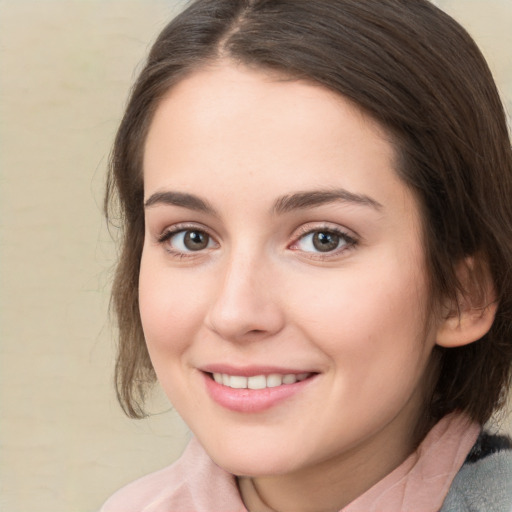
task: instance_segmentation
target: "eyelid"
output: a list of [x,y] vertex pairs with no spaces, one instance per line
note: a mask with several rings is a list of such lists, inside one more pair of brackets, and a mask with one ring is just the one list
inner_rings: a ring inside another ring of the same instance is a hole
[[[358,245],[360,241],[359,235],[348,229],[337,224],[327,222],[312,222],[306,223],[297,228],[291,236],[292,240],[287,246],[288,249],[304,253],[308,258],[313,259],[323,260],[337,257]],[[323,252],[303,251],[299,248],[295,247],[299,241],[307,235],[323,231],[333,233],[341,237],[347,242],[343,246],[332,251]],[[171,238],[177,234],[184,231],[193,230],[201,231],[208,235],[215,246],[219,246],[218,238],[209,227],[197,222],[181,222],[168,226],[155,236],[156,242],[162,245]],[[171,247],[166,247],[165,250],[170,253],[181,258],[199,256],[212,247],[196,251],[183,251],[175,249]]]
[[184,222],[171,225],[164,228],[156,237],[158,242],[162,242],[174,235],[180,232],[190,230],[194,230],[201,231],[209,235],[212,239],[216,240],[216,237],[209,228],[199,223]]
[[299,227],[292,235],[293,241],[289,244],[288,248],[292,250],[300,251],[300,248],[293,248],[299,241],[308,235],[315,233],[324,231],[338,235],[347,241],[346,245],[343,246],[332,251],[324,252],[319,252],[301,251],[310,258],[315,259],[325,259],[339,257],[340,255],[348,250],[352,249],[360,242],[360,237],[352,231],[337,224],[333,224],[326,222],[319,223],[306,223]]
[[308,222],[303,224],[294,231],[291,238],[297,239],[305,235],[309,234],[313,232],[323,231],[327,231],[341,234],[342,235],[355,241],[360,239],[359,235],[352,230],[338,224],[324,221],[318,222]]
[[209,237],[209,241],[213,243],[217,248],[219,244],[216,237],[209,228],[199,223],[182,222],[166,227],[160,234],[156,236],[156,242],[163,247],[165,251],[173,257],[181,259],[196,258],[201,256],[215,247],[207,247],[203,249],[195,251],[184,251],[166,244],[170,239],[180,233],[188,231],[200,231],[204,233]]

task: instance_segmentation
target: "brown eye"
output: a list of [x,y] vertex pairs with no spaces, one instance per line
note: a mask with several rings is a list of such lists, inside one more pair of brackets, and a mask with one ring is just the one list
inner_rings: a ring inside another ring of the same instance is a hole
[[335,233],[323,231],[313,233],[312,242],[314,248],[320,252],[327,252],[332,251],[338,248],[340,243],[340,236]]
[[200,251],[215,247],[215,243],[208,233],[202,230],[196,229],[181,229],[174,232],[170,231],[161,236],[159,240],[160,243],[166,246],[167,250],[177,253],[188,253]]
[[183,245],[190,251],[197,251],[205,249],[208,247],[210,239],[209,235],[203,232],[199,231],[188,230],[184,232]]
[[210,237],[203,231],[197,231],[187,230],[189,231],[184,231],[183,244],[188,251],[200,251],[207,248],[210,241]]
[[301,251],[305,253],[317,254],[322,253],[337,253],[357,244],[356,240],[347,234],[335,229],[318,229],[316,230],[312,230],[301,236],[293,245],[293,249]]

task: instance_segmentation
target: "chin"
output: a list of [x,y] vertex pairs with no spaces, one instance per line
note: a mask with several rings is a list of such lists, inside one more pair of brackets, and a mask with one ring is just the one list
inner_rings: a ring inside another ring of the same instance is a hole
[[262,446],[256,443],[248,445],[240,446],[227,442],[216,444],[213,449],[206,445],[199,439],[208,454],[215,463],[226,471],[237,476],[257,477],[284,474],[295,471],[301,463],[291,454],[279,447],[275,447],[268,444]]

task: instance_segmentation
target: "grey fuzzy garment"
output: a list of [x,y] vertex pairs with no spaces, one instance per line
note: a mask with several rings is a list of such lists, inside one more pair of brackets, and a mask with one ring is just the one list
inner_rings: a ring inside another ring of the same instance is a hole
[[482,434],[459,472],[454,479],[440,512],[512,512],[512,451],[510,443],[506,438]]

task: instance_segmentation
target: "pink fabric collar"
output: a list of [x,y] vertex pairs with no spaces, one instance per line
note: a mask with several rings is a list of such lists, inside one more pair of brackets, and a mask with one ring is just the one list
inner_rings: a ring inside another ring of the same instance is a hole
[[[339,512],[435,512],[439,511],[448,492],[452,481],[478,437],[480,426],[459,413],[454,413],[447,416],[435,425],[422,442],[416,451],[412,454],[398,467],[358,498],[345,507]],[[248,481],[244,481],[245,491],[251,494],[251,500],[259,503],[258,511],[271,512],[264,503],[260,502],[254,488]]]
[[[415,452],[404,461],[401,465],[362,495],[344,508],[341,512],[437,512],[441,507],[452,481],[478,437],[480,427],[461,414],[451,414],[442,419],[428,434]],[[235,478],[213,463],[197,440],[193,438],[181,458],[173,465],[133,482],[113,495],[102,508],[100,512],[209,512],[213,510],[225,512],[248,512],[240,496]]]
[[396,469],[358,498],[344,508],[341,512],[403,512],[407,511],[424,512],[435,512],[439,511],[448,492],[453,479],[461,467],[480,433],[480,426],[461,413],[452,413],[439,421],[427,435],[416,451],[412,454]]

